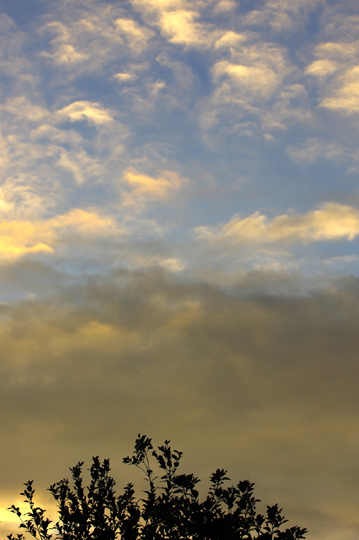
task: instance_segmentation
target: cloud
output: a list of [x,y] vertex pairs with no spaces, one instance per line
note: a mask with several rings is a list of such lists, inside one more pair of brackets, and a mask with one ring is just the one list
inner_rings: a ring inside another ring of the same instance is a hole
[[347,71],[342,78],[340,87],[334,91],[332,95],[323,99],[320,105],[328,109],[343,111],[349,114],[359,113],[359,95],[358,91],[359,83],[359,65],[347,70]]
[[7,190],[3,187],[0,187],[0,211],[1,215],[3,215],[9,212],[13,211],[14,205],[14,203],[9,201],[8,194]]
[[22,50],[27,40],[26,34],[18,29],[14,21],[9,16],[4,13],[0,13],[0,64],[2,73],[14,78],[17,83],[20,82],[19,78],[26,73],[29,74],[29,63],[25,55]]
[[253,66],[234,64],[227,61],[221,61],[216,63],[213,69],[213,79],[216,84],[223,76],[227,76],[236,88],[238,96],[242,95],[251,96],[254,102],[257,96],[264,98],[271,95],[276,87],[278,81],[276,73],[267,66],[265,65],[257,66]]
[[243,42],[246,41],[247,37],[245,34],[240,34],[236,32],[232,31],[226,31],[215,41],[214,48],[216,49],[229,48],[234,46],[238,46],[238,44]]
[[162,35],[166,36],[172,44],[181,44],[186,46],[199,47],[203,45],[207,46],[210,42],[208,32],[205,25],[195,22],[195,20],[200,16],[198,12],[186,10],[173,10],[175,11],[162,12],[159,23],[161,28]]
[[321,60],[317,60],[311,64],[306,68],[305,73],[306,74],[318,77],[321,77],[333,74],[338,68],[337,64],[330,60],[325,59]]
[[[101,183],[105,177],[115,180],[114,167],[118,175],[118,161],[124,149],[124,145],[129,133],[128,129],[116,119],[112,110],[95,101],[75,101],[56,111],[55,107],[47,108],[44,104],[40,92],[34,96],[28,91],[22,95],[5,99],[0,107],[1,131],[0,167],[2,179],[2,186],[8,203],[12,205],[11,216],[7,210],[7,217],[20,220],[58,212],[57,208],[70,194],[71,186],[92,183]],[[98,128],[95,133],[88,133],[84,128],[84,122],[94,125]]]
[[238,136],[252,137],[260,131],[268,136],[268,130],[286,129],[293,122],[302,122],[308,120],[308,106],[306,102],[306,91],[302,84],[297,83],[294,71],[288,60],[287,51],[282,47],[278,45],[254,40],[253,35],[242,35],[248,39],[239,41],[237,45],[230,46],[226,59],[217,59],[214,63],[211,70],[213,85],[213,90],[210,96],[202,99],[200,111],[200,122],[206,142],[214,149],[224,139],[232,140],[234,134]]
[[57,115],[69,118],[71,122],[74,122],[84,120],[84,119],[97,125],[107,124],[113,120],[113,119],[109,111],[96,102],[82,101],[76,101],[58,111],[57,110]]
[[222,13],[231,12],[235,10],[238,5],[234,0],[218,0],[215,2],[214,11],[217,13]]
[[89,58],[89,53],[81,52],[69,41],[74,39],[74,34],[69,27],[57,21],[46,24],[46,31],[56,36],[50,42],[55,52],[49,53],[48,51],[44,51],[41,53],[43,57],[50,59],[57,65],[66,65],[77,64],[83,62]]
[[328,142],[319,138],[312,137],[302,143],[288,148],[288,153],[295,162],[304,164],[313,163],[319,160],[335,161],[345,163],[349,166],[351,163],[351,167],[348,167],[348,173],[359,161],[359,152],[355,145],[352,145],[350,141],[339,142],[339,138],[332,142]]
[[[120,480],[119,491],[133,476],[133,471],[123,468],[122,457],[129,454],[138,431],[154,437],[155,445],[169,437],[175,447],[185,451],[185,472],[193,472],[201,478],[204,490],[210,473],[218,467],[225,467],[233,481],[248,478],[257,484],[256,494],[267,504],[280,503],[290,521],[310,528],[323,519],[340,529],[341,519],[356,521],[356,508],[350,504],[356,493],[357,449],[355,412],[358,404],[356,381],[359,315],[357,306],[358,280],[354,278],[304,296],[248,294],[244,284],[227,291],[204,283],[174,279],[166,271],[130,273],[120,270],[108,276],[84,276],[75,283],[64,285],[47,298],[30,300],[0,306],[0,338],[2,349],[0,387],[4,407],[0,428],[7,436],[2,449],[7,465],[2,478],[2,490],[16,494],[30,473],[40,491],[67,474],[68,468],[79,460],[89,460],[91,455],[110,456],[115,477]],[[117,432],[114,425],[121,425],[121,438]],[[20,444],[26,433],[28,445]],[[261,282],[265,276],[251,276]],[[61,440],[61,453],[56,453]]]
[[43,121],[51,116],[50,112],[46,109],[34,103],[32,103],[24,96],[19,96],[17,97],[9,98],[1,107],[1,111],[2,111],[15,117],[22,122],[26,121],[33,122],[38,122]]
[[[270,109],[263,112],[263,119],[261,125],[263,132],[289,129],[293,124],[305,124],[313,120],[313,116],[310,109],[307,92],[303,84],[296,83],[292,84],[288,84],[278,91],[275,101]],[[265,136],[271,138],[270,134],[266,133]]]
[[341,13],[334,13],[329,9],[325,19],[324,34],[325,39],[313,49],[314,61],[307,66],[305,74],[315,78],[319,92],[319,107],[340,113],[355,114],[359,111],[359,106],[357,96],[357,89],[359,78],[359,71],[357,53],[359,44],[358,23],[359,17]]
[[151,0],[133,0],[134,7],[145,14],[149,23],[159,27],[162,35],[171,43],[188,47],[200,48],[211,46],[212,40],[212,27],[207,23],[201,22],[197,20],[201,17],[200,9],[204,6],[199,2],[189,2],[186,0],[168,0],[163,1]]
[[128,186],[130,190],[122,193],[121,198],[123,207],[141,208],[145,203],[156,201],[165,201],[181,188],[188,180],[180,177],[174,172],[165,170],[156,178],[140,173],[134,170],[129,170],[125,172],[123,179],[124,184]]
[[0,225],[0,253],[3,258],[16,258],[25,254],[43,252],[53,253],[53,251],[49,244],[51,240],[52,233],[41,226],[37,226],[29,222],[2,222]]
[[136,9],[145,13],[157,13],[161,14],[165,12],[173,11],[183,9],[190,8],[191,5],[196,8],[201,3],[196,0],[192,3],[187,0],[131,0]]
[[134,19],[128,16],[121,5],[102,4],[96,1],[74,4],[70,10],[67,5],[58,4],[51,14],[52,20],[44,25],[39,30],[40,36],[50,35],[50,46],[44,47],[40,54],[54,64],[66,70],[69,75],[76,77],[84,72],[90,72],[96,69],[104,70],[109,62],[135,55],[141,54],[148,46],[148,41],[154,34],[153,30],[141,25]]
[[253,242],[261,244],[280,242],[299,242],[304,243],[321,241],[352,240],[359,235],[359,210],[353,207],[332,203],[325,203],[319,209],[303,214],[280,215],[271,220],[257,212],[245,218],[236,215],[226,224],[220,227],[199,227],[195,230],[199,238],[211,242],[219,243],[224,242],[244,243]]
[[122,72],[123,73],[118,73],[115,75],[113,76],[121,83],[125,83],[134,81],[137,78],[135,74],[134,73]]
[[135,21],[131,19],[117,18],[114,23],[116,27],[121,34],[126,36],[127,41],[130,48],[137,53],[142,53],[148,46],[148,40],[155,34],[150,29],[142,27]]
[[101,216],[96,210],[89,210],[73,209],[65,214],[42,220],[22,221],[17,220],[3,221],[0,224],[0,254],[3,259],[16,259],[24,255],[35,253],[47,253],[54,254],[57,248],[60,244],[69,245],[78,238],[84,239],[90,236],[94,238],[118,234],[119,230],[114,220],[108,217]]
[[274,33],[278,33],[292,31],[298,31],[302,24],[304,23],[310,12],[315,10],[319,6],[324,4],[323,0],[288,0],[284,3],[280,0],[266,0],[261,10],[254,9],[249,11],[244,17],[244,24],[251,27],[263,27],[268,28]]

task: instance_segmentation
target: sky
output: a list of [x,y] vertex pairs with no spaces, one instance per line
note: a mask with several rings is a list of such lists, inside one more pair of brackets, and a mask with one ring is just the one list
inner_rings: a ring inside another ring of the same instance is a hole
[[149,435],[157,446],[167,439],[184,454],[182,471],[201,477],[203,495],[211,472],[224,467],[234,483],[250,478],[263,505],[279,503],[290,523],[309,529],[307,540],[357,540],[359,533],[359,396],[358,392],[359,324],[359,147],[359,5],[357,0],[0,0],[0,427],[1,431],[0,538],[18,529],[7,507],[19,501],[24,482],[33,478],[39,500],[52,510],[47,487],[69,474],[68,468],[83,460],[90,467],[91,456],[110,457],[119,492],[128,481],[141,480],[121,462],[131,452],[137,433]]

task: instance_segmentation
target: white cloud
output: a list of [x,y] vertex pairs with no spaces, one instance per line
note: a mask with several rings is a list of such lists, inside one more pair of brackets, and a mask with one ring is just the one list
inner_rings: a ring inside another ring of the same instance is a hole
[[340,161],[344,163],[354,164],[359,162],[359,150],[354,146],[347,142],[343,144],[338,141],[328,142],[319,138],[313,137],[298,145],[289,147],[287,150],[292,159],[299,163],[312,163],[318,160]]
[[93,123],[97,125],[107,124],[113,120],[113,119],[109,111],[99,104],[95,102],[83,101],[76,101],[56,112],[61,117],[69,118],[71,122],[86,120]]
[[133,82],[134,81],[138,78],[137,77],[134,73],[122,72],[117,74],[113,76],[121,83]]
[[270,220],[264,215],[257,212],[247,217],[235,216],[227,223],[219,227],[197,227],[196,232],[198,237],[210,242],[219,243],[225,242],[242,243],[257,243],[262,244],[280,242],[299,242],[304,243],[320,241],[352,240],[359,235],[359,210],[353,207],[332,203],[326,203],[316,210],[303,214],[280,215]]

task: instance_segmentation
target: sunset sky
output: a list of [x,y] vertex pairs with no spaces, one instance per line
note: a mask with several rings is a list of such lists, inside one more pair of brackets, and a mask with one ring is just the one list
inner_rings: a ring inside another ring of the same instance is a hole
[[51,507],[46,488],[68,474],[68,468],[95,455],[110,459],[119,490],[138,477],[121,462],[130,453],[138,432],[152,437],[155,446],[170,438],[175,449],[184,450],[183,471],[200,476],[204,494],[208,477],[218,467],[227,469],[233,482],[250,478],[263,505],[279,503],[291,525],[309,528],[308,540],[357,540],[359,535],[359,74],[359,0],[0,0],[0,352],[0,421],[1,425],[0,538],[18,530],[7,507],[18,502],[25,480],[34,479],[39,502]]

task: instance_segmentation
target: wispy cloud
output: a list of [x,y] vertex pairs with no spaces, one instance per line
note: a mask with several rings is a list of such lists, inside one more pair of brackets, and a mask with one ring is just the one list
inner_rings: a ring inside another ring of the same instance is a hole
[[27,37],[25,33],[20,31],[12,19],[4,13],[0,13],[0,43],[1,47],[0,58],[1,71],[8,76],[17,78],[25,72],[29,73],[30,69],[30,63],[23,52],[23,48],[26,42]]
[[124,184],[128,186],[129,190],[122,193],[121,198],[121,206],[136,208],[141,208],[147,203],[155,201],[164,201],[175,194],[188,180],[180,177],[173,171],[164,171],[156,178],[140,173],[135,170],[129,170],[125,172],[123,179]]
[[348,166],[348,172],[354,171],[359,162],[359,152],[355,145],[351,144],[351,141],[340,142],[338,137],[332,142],[322,138],[316,138],[312,137],[298,145],[289,147],[287,150],[292,159],[299,163],[304,164],[313,163],[317,161],[328,161],[345,162]]
[[300,27],[306,20],[309,14],[318,6],[324,6],[324,0],[287,0],[285,3],[280,0],[266,0],[261,8],[251,10],[244,16],[244,24],[253,27],[265,27],[270,29],[273,33],[277,33],[291,31],[299,31]]
[[154,34],[154,32],[147,28],[142,27],[135,21],[131,19],[121,18],[117,18],[114,23],[116,27],[121,34],[126,36],[126,40],[130,49],[138,53],[142,53],[148,46],[148,41]]
[[222,125],[232,134],[244,135],[252,137],[259,131],[264,134],[281,129],[285,129],[292,123],[304,122],[309,116],[305,86],[296,81],[295,70],[290,63],[285,48],[278,45],[254,40],[253,35],[246,36],[242,34],[238,40],[233,40],[233,45],[229,49],[226,59],[217,60],[212,68],[213,91],[208,99],[203,100],[200,122],[207,140],[213,139],[218,141],[218,133],[223,138]]
[[141,54],[147,47],[148,40],[153,36],[153,31],[149,28],[142,26],[134,19],[124,16],[124,11],[121,6],[109,5],[101,5],[93,0],[86,3],[78,3],[71,12],[72,16],[68,17],[68,11],[64,5],[59,5],[57,13],[53,14],[51,21],[44,24],[39,31],[42,36],[50,35],[50,47],[41,51],[40,55],[52,63],[65,69],[74,76],[82,73],[100,69],[120,54],[121,56]]
[[77,64],[86,60],[89,58],[89,53],[81,52],[70,42],[74,37],[73,31],[71,33],[71,28],[67,27],[61,22],[52,22],[47,24],[46,31],[55,36],[50,41],[54,52],[43,51],[42,56],[51,60],[58,65],[68,65]]
[[43,121],[51,116],[51,113],[46,109],[40,105],[33,103],[29,100],[23,95],[12,98],[10,98],[1,106],[0,110],[17,119],[17,121],[23,122],[25,121],[34,122],[38,122]]

